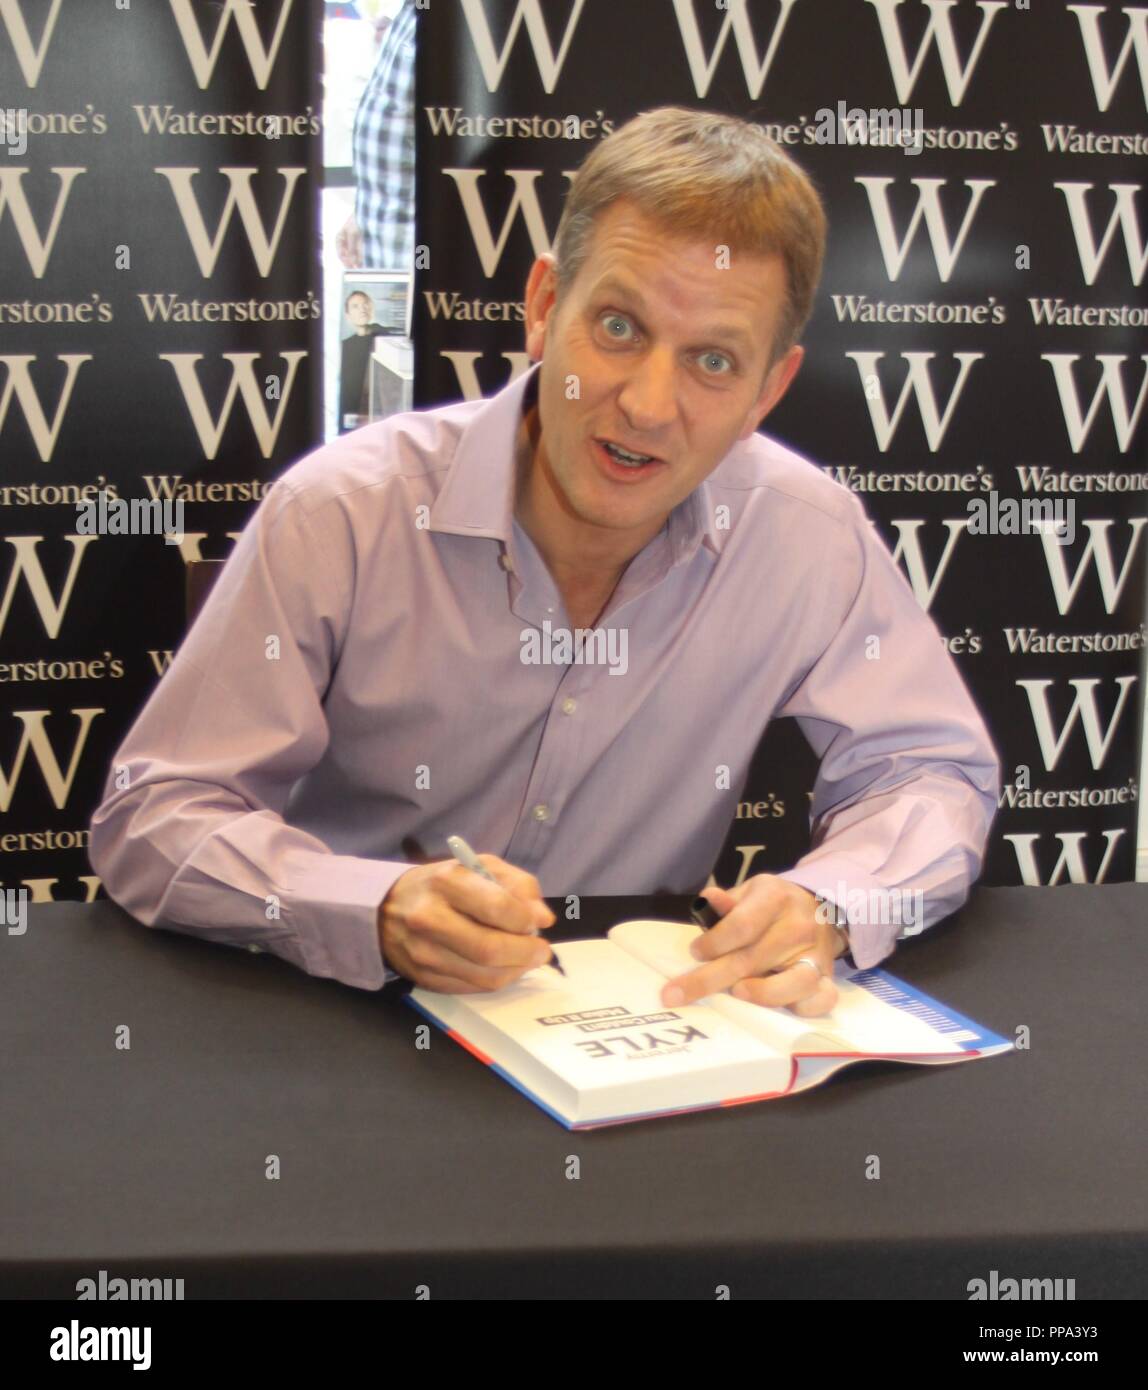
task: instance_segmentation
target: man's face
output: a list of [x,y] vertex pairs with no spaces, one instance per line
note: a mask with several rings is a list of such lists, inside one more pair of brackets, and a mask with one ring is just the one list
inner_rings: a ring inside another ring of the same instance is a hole
[[373,313],[373,305],[371,300],[366,294],[357,294],[350,297],[347,306],[347,314],[351,323],[357,327],[368,324],[372,321]]
[[[539,257],[527,287],[527,343],[531,358],[542,358],[538,402],[541,431],[533,466],[542,469],[548,489],[569,523],[632,532],[635,543],[645,544],[672,510],[718,465],[736,441],[748,437],[789,386],[804,353],[795,346],[766,373],[769,355],[785,302],[785,274],[781,259],[731,255],[724,269],[716,244],[671,238],[623,199],[597,217],[589,255],[559,306],[555,304],[553,256]],[[611,457],[603,440],[656,460],[631,470]]]

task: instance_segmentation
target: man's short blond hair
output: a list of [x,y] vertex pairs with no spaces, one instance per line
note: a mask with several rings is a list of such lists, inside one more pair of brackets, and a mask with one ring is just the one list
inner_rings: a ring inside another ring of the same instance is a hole
[[821,200],[807,174],[756,124],[727,114],[668,105],[640,113],[601,142],[580,165],[568,192],[554,243],[558,300],[565,296],[589,254],[595,218],[615,201],[625,198],[672,236],[705,241],[729,247],[729,254],[780,255],[786,272],[787,294],[770,357],[770,366],[798,341],[810,315],[824,257],[827,223]]

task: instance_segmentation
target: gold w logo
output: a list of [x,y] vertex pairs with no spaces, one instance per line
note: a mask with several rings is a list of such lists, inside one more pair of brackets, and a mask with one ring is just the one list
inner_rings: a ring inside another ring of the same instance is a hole
[[29,371],[29,364],[38,360],[33,355],[0,355],[0,361],[7,369],[7,379],[0,397],[0,431],[4,426],[13,394],[19,402],[27,425],[43,463],[51,460],[80,366],[93,358],[90,354],[60,354],[57,359],[65,364],[67,373],[65,383],[58,402],[53,421],[49,423]]
[[278,403],[273,419],[266,410],[264,393],[255,375],[254,366],[260,353],[224,353],[223,358],[232,364],[232,377],[219,417],[213,417],[198,376],[197,367],[204,354],[159,354],[161,359],[172,364],[206,458],[214,459],[229,421],[237,394],[242,396],[264,458],[270,457],[275,445],[300,361],[309,355],[305,350],[280,353],[288,364],[286,382],[277,393]]
[[38,553],[38,546],[44,536],[10,536],[5,538],[15,553],[15,558],[0,605],[0,636],[4,631],[21,578],[25,581],[45,632],[50,639],[57,639],[68,608],[86,547],[98,539],[95,535],[65,535],[58,538],[71,544],[73,551],[68,572],[63,581],[58,599],[53,594]]
[[96,716],[107,712],[102,708],[71,709],[70,714],[80,717],[81,725],[75,738],[67,771],[62,770],[52,742],[45,729],[45,719],[53,711],[42,709],[38,710],[12,711],[12,717],[20,721],[23,729],[9,774],[0,763],[0,811],[7,813],[30,747],[56,808],[62,811],[66,806],[92,722]]
[[268,237],[251,184],[256,168],[222,168],[218,171],[229,180],[229,192],[214,235],[209,233],[191,182],[200,169],[167,167],[154,171],[168,179],[202,275],[206,278],[213,273],[236,207],[261,276],[266,277],[272,268],[297,182],[306,171],[305,166],[278,169],[286,182],[273,233]]
[[[250,65],[258,86],[262,91],[268,85],[291,12],[293,0],[284,0],[270,46],[265,48],[255,17],[256,6],[248,0],[224,0],[213,7],[222,10],[209,51],[192,8],[192,0],[170,0],[173,15],[195,76],[201,89],[206,88],[211,81],[226,34],[233,20],[242,41]],[[262,7],[266,11],[268,0],[263,0]]]
[[37,85],[59,13],[61,0],[52,0],[51,8],[40,38],[39,47],[34,47],[21,6],[20,0],[0,0],[0,17],[3,21],[26,83],[30,88]]
[[61,180],[55,207],[47,233],[41,237],[29,205],[22,181],[29,170],[24,167],[0,167],[0,221],[6,211],[10,211],[27,260],[36,278],[41,278],[46,271],[72,185],[77,176],[88,171],[81,167],[57,167],[50,171]]

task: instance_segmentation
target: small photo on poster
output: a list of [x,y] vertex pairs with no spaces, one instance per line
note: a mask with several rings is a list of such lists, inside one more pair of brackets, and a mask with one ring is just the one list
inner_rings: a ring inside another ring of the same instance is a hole
[[347,271],[343,276],[342,297],[343,320],[340,353],[338,389],[339,404],[338,433],[345,433],[384,415],[395,413],[395,402],[402,400],[402,393],[391,389],[371,399],[371,364],[378,340],[392,338],[409,341],[410,277],[406,272]]

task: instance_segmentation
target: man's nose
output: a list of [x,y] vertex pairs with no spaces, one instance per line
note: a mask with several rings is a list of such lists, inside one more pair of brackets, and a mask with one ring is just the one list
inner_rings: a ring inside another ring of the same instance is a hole
[[619,404],[635,432],[652,433],[671,424],[677,412],[675,392],[675,364],[670,350],[654,350],[645,354],[629,375],[620,395]]

